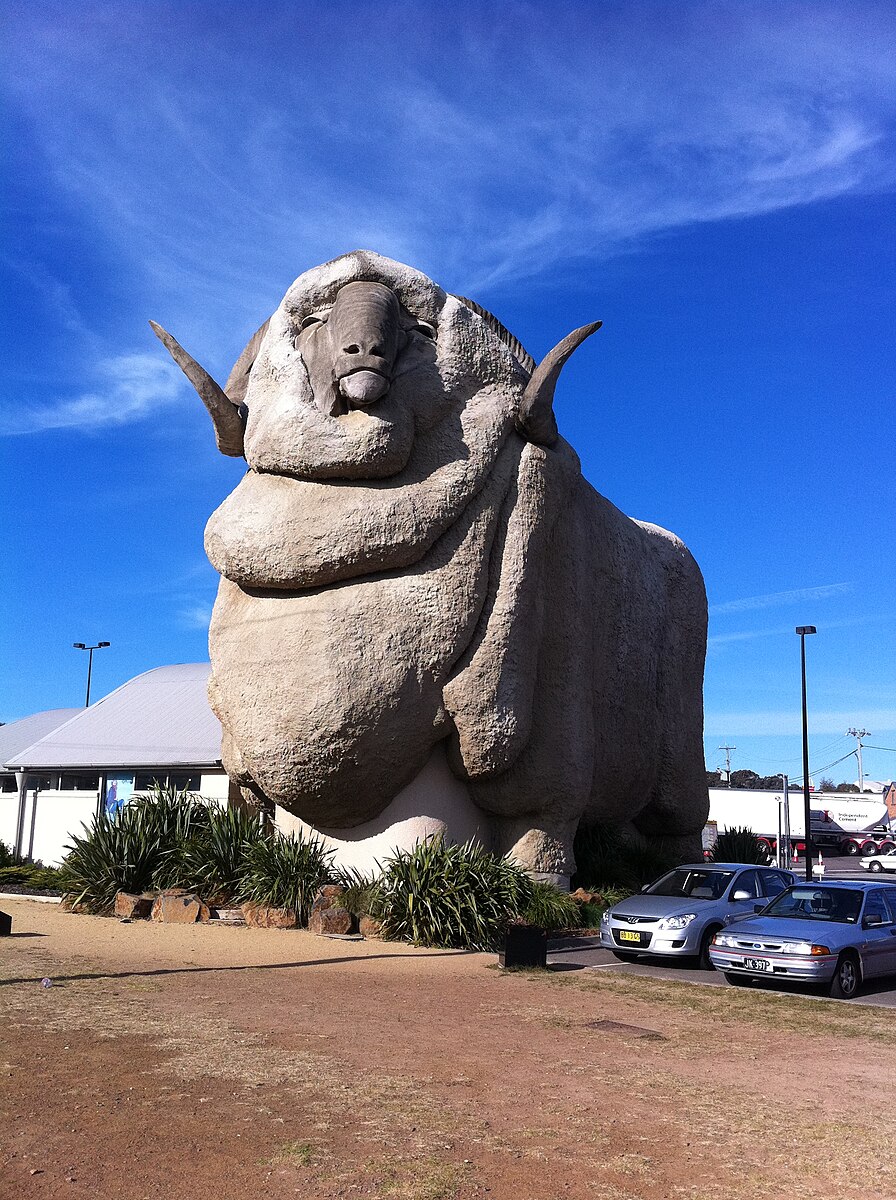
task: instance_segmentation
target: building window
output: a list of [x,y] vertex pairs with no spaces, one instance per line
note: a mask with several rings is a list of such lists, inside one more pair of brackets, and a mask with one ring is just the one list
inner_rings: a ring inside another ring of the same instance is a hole
[[62,773],[60,781],[60,791],[97,791],[99,786],[99,778],[97,774],[75,773]]
[[14,775],[0,775],[0,792],[16,792],[18,789]]
[[164,772],[143,772],[135,774],[134,785],[134,790],[139,791],[147,791],[151,789],[156,785],[164,788],[167,777]]
[[162,787],[169,786],[180,790],[199,791],[201,784],[201,775],[184,772],[165,773],[159,771],[155,772],[144,772],[136,774],[135,778],[134,789],[141,792],[150,790],[156,784]]
[[183,790],[198,792],[201,786],[201,775],[183,772],[169,774],[168,779],[170,786]]

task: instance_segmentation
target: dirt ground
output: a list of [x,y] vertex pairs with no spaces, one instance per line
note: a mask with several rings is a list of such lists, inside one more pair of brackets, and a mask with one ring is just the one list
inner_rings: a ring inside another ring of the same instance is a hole
[[174,1195],[197,1200],[265,1200],[375,1196],[409,1200],[586,1200],[738,1200],[749,1197],[888,1200],[896,1195],[896,1144],[890,1014],[867,1006],[580,971],[501,973],[490,955],[418,950],[390,943],[335,941],[298,932],[133,923],[66,914],[48,903],[3,901],[14,920],[14,936],[0,940],[0,1195],[19,1200],[153,1200]]

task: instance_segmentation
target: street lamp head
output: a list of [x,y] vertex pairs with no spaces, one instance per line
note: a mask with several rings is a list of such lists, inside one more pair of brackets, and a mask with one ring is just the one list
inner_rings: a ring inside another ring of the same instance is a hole
[[800,627],[796,627],[795,632],[799,635],[809,635],[818,633],[816,627],[812,626],[804,626]]
[[86,649],[86,645],[82,643],[74,643],[72,648]]
[[108,647],[112,644],[111,643],[106,641],[102,641],[98,644],[97,648],[101,648]]

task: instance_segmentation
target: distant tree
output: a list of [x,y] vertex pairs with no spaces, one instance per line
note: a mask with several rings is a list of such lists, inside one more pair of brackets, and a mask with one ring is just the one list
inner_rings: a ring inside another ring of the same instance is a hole
[[833,779],[826,777],[824,777],[819,780],[816,790],[825,792],[835,790],[835,785]]
[[755,789],[760,778],[756,772],[748,769],[743,769],[731,772],[730,782],[732,788],[747,789]]
[[837,785],[833,790],[842,793],[851,793],[858,794],[860,790],[856,784],[843,782]]
[[706,771],[706,786],[709,788],[719,788],[721,785],[721,773],[720,769],[715,771]]

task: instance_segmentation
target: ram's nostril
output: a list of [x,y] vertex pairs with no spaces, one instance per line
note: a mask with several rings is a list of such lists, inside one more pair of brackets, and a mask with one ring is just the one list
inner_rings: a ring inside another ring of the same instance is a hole
[[360,353],[360,347],[356,344],[352,344],[344,348],[346,349],[343,351],[348,354],[356,354]]

